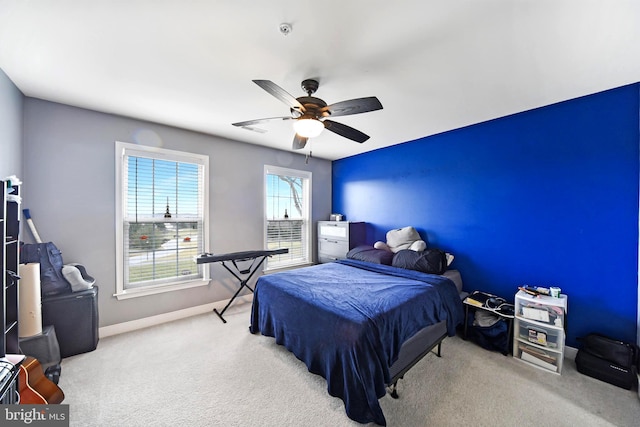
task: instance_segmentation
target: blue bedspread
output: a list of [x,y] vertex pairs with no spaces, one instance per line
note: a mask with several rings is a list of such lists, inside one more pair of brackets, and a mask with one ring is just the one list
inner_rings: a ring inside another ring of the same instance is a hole
[[347,415],[352,419],[362,423],[374,422],[386,426],[384,415],[378,401],[386,392],[385,386],[391,381],[389,367],[396,361],[402,344],[423,327],[446,320],[449,337],[455,335],[456,326],[463,322],[463,308],[455,286],[450,280],[441,276],[353,260],[343,260],[335,262],[261,276],[256,285],[252,309],[250,331],[273,337],[305,363],[310,372],[323,376],[327,381],[329,394],[344,400]]

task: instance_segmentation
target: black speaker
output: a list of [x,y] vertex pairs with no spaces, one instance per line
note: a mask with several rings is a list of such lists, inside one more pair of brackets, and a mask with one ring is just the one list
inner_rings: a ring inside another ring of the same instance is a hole
[[42,313],[43,325],[54,325],[62,358],[95,350],[98,343],[98,286],[82,291],[42,298]]
[[33,336],[20,338],[19,343],[20,349],[24,355],[30,356],[38,360],[43,370],[59,364],[61,360],[60,350],[54,325],[43,326],[42,333]]

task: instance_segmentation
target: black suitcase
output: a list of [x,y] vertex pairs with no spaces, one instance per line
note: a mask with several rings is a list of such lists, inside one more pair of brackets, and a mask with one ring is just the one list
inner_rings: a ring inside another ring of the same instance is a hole
[[616,365],[606,360],[597,357],[581,349],[579,349],[575,361],[578,372],[625,389],[630,390],[637,383],[637,377],[634,367],[627,368]]
[[60,349],[60,356],[63,358],[95,350],[98,343],[98,286],[87,290],[42,298],[42,313],[43,325],[54,325]]

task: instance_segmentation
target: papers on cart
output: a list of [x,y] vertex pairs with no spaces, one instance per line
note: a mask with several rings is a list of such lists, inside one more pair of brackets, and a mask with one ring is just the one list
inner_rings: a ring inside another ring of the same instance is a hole
[[522,315],[526,318],[543,322],[548,323],[550,322],[549,312],[544,308],[541,309],[532,307],[522,306]]
[[548,353],[526,345],[520,345],[521,355],[520,354],[521,359],[528,362],[552,371],[554,372],[558,372],[557,359],[549,355]]

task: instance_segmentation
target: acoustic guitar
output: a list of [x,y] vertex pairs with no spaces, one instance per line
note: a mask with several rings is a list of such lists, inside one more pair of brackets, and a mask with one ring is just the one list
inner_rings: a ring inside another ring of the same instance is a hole
[[19,377],[19,386],[20,404],[57,404],[62,402],[64,398],[64,393],[59,387],[45,376],[42,368],[38,360],[27,355],[20,366]]

